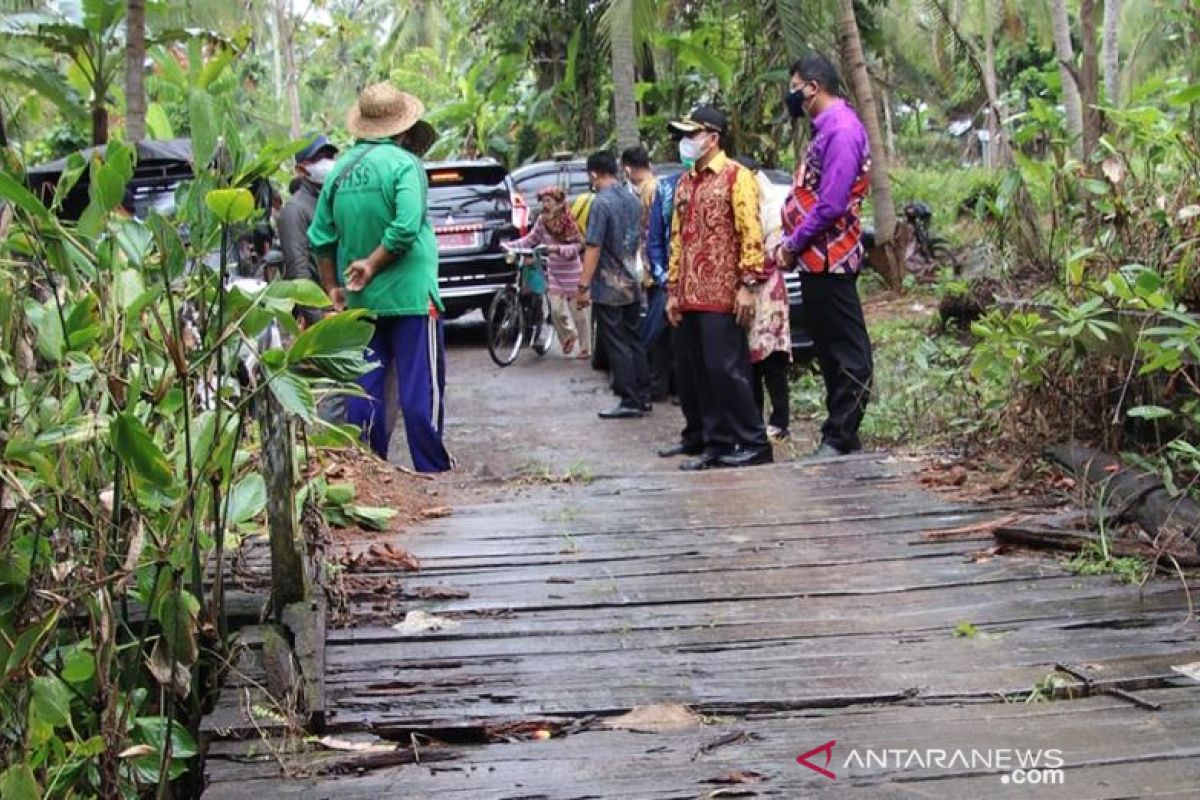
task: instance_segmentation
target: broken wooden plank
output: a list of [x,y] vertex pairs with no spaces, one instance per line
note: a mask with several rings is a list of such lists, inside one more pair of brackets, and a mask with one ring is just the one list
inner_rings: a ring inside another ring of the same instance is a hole
[[1142,557],[1165,572],[1175,573],[1174,564],[1186,568],[1200,567],[1200,553],[1176,550],[1162,550],[1150,544],[1119,536],[1109,536],[1087,531],[1082,531],[1027,524],[1023,525],[1000,525],[994,531],[995,538],[1003,543],[1037,549],[1051,549],[1077,553],[1092,549],[1109,553],[1115,557]]
[[283,622],[291,634],[295,645],[295,652],[300,672],[300,688],[303,702],[302,706],[312,732],[321,733],[324,729],[326,714],[325,682],[326,678],[326,643],[325,636],[327,609],[323,592],[317,592],[310,599],[287,606],[283,614]]

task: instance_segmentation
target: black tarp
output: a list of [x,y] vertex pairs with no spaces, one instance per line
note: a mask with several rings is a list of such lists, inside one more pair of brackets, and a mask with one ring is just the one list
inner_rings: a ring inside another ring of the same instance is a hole
[[[190,179],[193,175],[191,139],[137,142],[137,159],[133,177],[128,186],[136,206],[153,202],[153,197],[171,193],[181,181]],[[59,178],[67,166],[67,157],[30,168],[26,171],[26,181],[30,189],[47,205],[52,199]],[[66,219],[78,219],[88,204],[89,174],[86,170],[63,202],[61,216]],[[80,153],[86,160],[106,152],[106,145],[83,149]]]

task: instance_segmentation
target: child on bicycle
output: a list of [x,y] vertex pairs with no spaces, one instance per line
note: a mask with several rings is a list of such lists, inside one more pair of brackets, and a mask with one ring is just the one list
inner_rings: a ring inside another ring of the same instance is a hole
[[575,297],[582,273],[581,251],[583,237],[566,201],[565,192],[559,186],[548,186],[539,190],[537,194],[542,210],[529,234],[520,239],[506,243],[508,248],[523,249],[542,247],[547,248],[547,280],[551,311],[551,319],[565,355],[571,355],[578,343],[579,347],[577,359],[590,359],[590,310],[576,308]]

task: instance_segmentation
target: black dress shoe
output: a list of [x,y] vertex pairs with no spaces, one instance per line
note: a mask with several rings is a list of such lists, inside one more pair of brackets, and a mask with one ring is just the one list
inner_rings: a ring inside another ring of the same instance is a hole
[[702,454],[704,450],[689,447],[681,443],[671,446],[662,448],[657,451],[658,456],[665,458],[671,458],[683,455],[694,456],[698,456]]
[[640,407],[634,407],[623,405],[618,405],[610,409],[598,413],[599,418],[604,419],[624,419],[639,418],[645,414]]
[[641,409],[644,413],[650,413],[653,411],[653,407],[652,402],[647,401],[642,404]]
[[711,453],[705,452],[680,464],[679,469],[683,471],[701,471],[721,466],[721,456]]
[[721,466],[734,468],[768,464],[773,463],[773,452],[771,447],[769,445],[760,447],[748,447],[737,446],[732,453],[719,457],[719,462]]

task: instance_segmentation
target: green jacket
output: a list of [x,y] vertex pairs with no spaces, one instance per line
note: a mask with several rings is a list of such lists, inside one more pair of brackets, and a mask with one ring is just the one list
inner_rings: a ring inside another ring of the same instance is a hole
[[[438,255],[436,238],[427,216],[428,179],[419,159],[390,140],[360,140],[340,158],[322,188],[308,233],[309,244],[318,255],[335,259],[339,284],[344,284],[345,268],[353,261],[367,256],[381,244],[396,257],[372,278],[362,292],[345,292],[348,308],[363,308],[381,316],[428,316],[431,303],[443,310],[438,290]],[[330,194],[344,171],[353,163],[353,170],[336,190],[335,204],[331,207]]]

